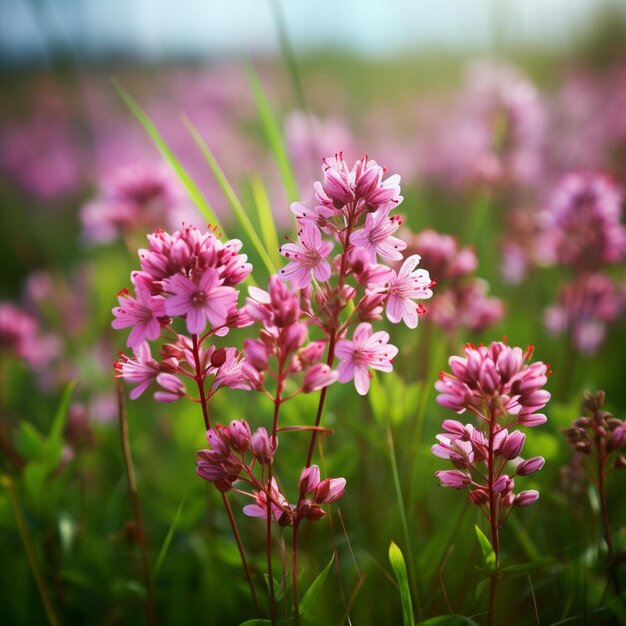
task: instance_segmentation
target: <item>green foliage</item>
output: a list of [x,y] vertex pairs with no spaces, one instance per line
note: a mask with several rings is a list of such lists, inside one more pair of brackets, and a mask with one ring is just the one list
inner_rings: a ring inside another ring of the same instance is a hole
[[248,79],[256,104],[266,138],[277,165],[289,202],[294,202],[299,199],[299,195],[295,176],[287,154],[279,125],[272,111],[271,106],[260,81],[252,65],[248,63],[247,68]]
[[485,569],[489,572],[495,571],[497,565],[495,552],[490,541],[477,525],[475,525],[475,531],[482,552]]
[[413,614],[413,610],[407,571],[403,554],[399,547],[391,540],[389,548],[389,559],[399,590],[403,614],[403,622],[404,626],[413,626],[414,622]]
[[309,587],[300,602],[299,608],[301,617],[306,620],[314,620],[316,612],[315,609],[320,597],[325,582],[334,560],[334,554],[326,566],[318,575]]

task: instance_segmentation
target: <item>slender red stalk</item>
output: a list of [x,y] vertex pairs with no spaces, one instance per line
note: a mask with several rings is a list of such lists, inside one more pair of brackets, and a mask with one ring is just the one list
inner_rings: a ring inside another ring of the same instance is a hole
[[[274,586],[272,559],[272,518],[271,489],[273,474],[273,457],[268,466],[267,495],[267,559],[268,581],[270,596],[270,613],[272,625],[276,623],[276,600]],[[280,408],[282,401],[282,392],[284,384],[284,366],[283,359],[279,357],[276,393],[274,400],[274,409],[271,441],[272,449],[276,451],[277,445],[278,420]]]
[[621,593],[620,585],[618,576],[614,569],[614,548],[609,524],[605,480],[606,478],[605,467],[607,456],[606,447],[604,439],[597,435],[597,460],[598,486],[601,508],[601,514],[605,539],[607,546],[607,553],[609,564],[609,577],[613,584],[617,594]]
[[[222,493],[223,500],[229,519],[235,540],[241,557],[242,563],[253,601],[257,614],[261,615],[260,607],[254,586],[250,569],[236,521],[226,494]],[[211,429],[210,418],[208,408],[208,401],[206,397],[204,385],[205,380],[205,376],[201,369],[199,353],[199,344],[197,334],[193,334],[192,338],[195,372],[194,379],[197,384],[202,409],[205,428],[207,430]]]
[[494,479],[494,444],[495,430],[497,423],[495,410],[492,409],[489,424],[488,464],[489,517],[491,532],[491,541],[495,556],[495,568],[491,576],[490,587],[488,624],[491,626],[493,623],[496,591],[499,573],[499,548],[498,525],[498,514],[496,500],[496,495],[493,489]]
[[146,537],[143,523],[131,450],[129,435],[123,383],[119,378],[117,384],[118,406],[118,413],[120,429],[120,435],[127,479],[128,487],[133,509],[135,534],[141,557],[144,581],[146,586],[146,612],[148,623],[152,626],[157,624],[154,603],[154,593],[149,561]]

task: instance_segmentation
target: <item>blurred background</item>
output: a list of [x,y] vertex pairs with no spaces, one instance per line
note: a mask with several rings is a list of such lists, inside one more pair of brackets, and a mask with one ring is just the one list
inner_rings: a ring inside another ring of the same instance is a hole
[[[183,220],[204,228],[206,221],[114,85],[119,85],[140,105],[231,236],[245,237],[182,116],[194,123],[259,228],[256,206],[266,196],[281,235],[294,232],[290,201],[311,201],[322,158],[343,150],[349,164],[366,154],[402,177],[404,235],[440,284],[416,333],[393,327],[393,343],[404,346],[394,374],[383,378],[378,403],[354,397],[353,389],[333,388],[327,423],[338,431],[328,449],[328,474],[346,476],[353,488],[342,508],[350,535],[337,534],[347,573],[339,596],[320,601],[321,623],[348,623],[347,599],[358,584],[353,623],[399,623],[401,609],[385,557],[391,538],[413,557],[414,582],[425,596],[422,618],[449,612],[479,615],[485,601],[475,589],[480,574],[464,572],[477,557],[472,518],[458,494],[438,489],[433,473],[442,466],[429,452],[444,414],[430,391],[439,370],[464,344],[508,337],[512,345],[536,344],[537,357],[552,363],[550,426],[528,437],[528,450],[548,459],[541,476],[542,502],[532,511],[521,511],[504,534],[512,563],[550,555],[558,564],[534,581],[544,623],[620,623],[624,613],[593,613],[604,593],[597,497],[580,476],[560,431],[579,415],[582,389],[606,389],[608,406],[620,419],[626,410],[623,370],[626,232],[621,214],[626,173],[626,3],[622,0],[441,0],[431,3],[408,0],[330,2],[162,0],[0,0],[0,372],[2,472],[13,477],[44,578],[64,623],[141,623],[146,590],[142,586],[119,447],[112,363],[125,339],[109,327],[116,293],[126,285],[148,231],[178,228]],[[253,614],[223,512],[205,508],[217,498],[193,473],[194,452],[204,441],[195,407],[163,406],[144,396],[128,408],[152,558],[172,531],[155,590],[163,623],[237,624]],[[9,497],[0,496],[0,623],[43,624],[44,615],[18,535]],[[224,394],[215,411],[264,424],[270,409],[249,394]],[[254,89],[256,76],[271,108],[294,180],[291,185],[273,150]],[[393,431],[413,543],[408,546],[392,484],[387,434]],[[530,624],[531,590],[502,585],[502,606],[514,606],[507,623]],[[302,563],[309,580],[329,562],[328,534],[317,527]],[[55,410],[71,380],[77,380],[56,455],[46,457]],[[625,509],[617,475],[610,495],[617,544],[626,548]],[[286,419],[296,425],[312,406],[295,403]],[[257,549],[263,541],[253,520],[242,524]],[[584,195],[584,217],[560,219]],[[286,453],[285,466],[299,464],[296,451]],[[461,254],[465,272],[453,269]],[[259,263],[259,284],[268,277]]]

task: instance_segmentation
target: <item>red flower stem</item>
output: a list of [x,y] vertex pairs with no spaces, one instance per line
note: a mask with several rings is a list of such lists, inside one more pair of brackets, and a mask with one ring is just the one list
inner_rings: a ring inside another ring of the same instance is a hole
[[[324,387],[321,391],[314,426],[315,428],[312,433],[305,465],[306,468],[310,467],[314,453],[317,436],[317,430],[320,424],[321,419],[328,387]],[[340,261],[339,278],[339,286],[343,287],[345,279],[346,265],[346,260],[350,245],[349,239],[353,226],[353,220],[350,218],[342,245],[344,250]],[[330,333],[328,353],[326,364],[331,368],[334,360],[334,353],[338,332],[339,323],[337,311],[333,320],[332,332]],[[304,494],[300,494],[300,498],[304,497]]]
[[601,512],[604,530],[605,539],[607,544],[609,561],[612,562],[613,558],[613,544],[608,519],[608,514],[606,498],[605,476],[606,477],[604,466],[606,459],[606,455],[603,440],[598,440],[598,453],[597,457],[598,465],[598,485],[601,507]]
[[495,567],[491,576],[490,587],[489,606],[488,625],[492,626],[493,622],[495,603],[495,599],[499,573],[499,548],[498,525],[498,514],[496,500],[496,494],[493,489],[494,481],[494,442],[497,422],[495,410],[492,409],[489,424],[488,461],[488,484],[491,537],[491,541],[495,556]]
[[[273,625],[276,623],[276,599],[274,587],[272,560],[272,510],[273,510],[271,497],[272,491],[273,465],[273,455],[268,465],[268,475],[266,491],[267,495],[267,529],[266,536],[268,581],[270,598],[270,611],[271,621]],[[271,441],[272,449],[276,451],[277,445],[277,437],[279,413],[282,400],[282,391],[284,383],[284,367],[283,358],[279,357],[278,364],[278,368],[276,394],[274,400],[274,410]]]
[[[245,574],[250,590],[257,615],[261,615],[260,607],[253,582],[250,567],[246,556],[241,538],[234,515],[226,494],[222,493],[223,500],[240,555]],[[204,384],[205,377],[201,369],[199,353],[199,344],[197,334],[192,334],[193,351],[195,371],[194,379],[197,384],[202,409],[205,428],[207,430],[211,429],[210,418],[208,408],[208,400],[205,393]]]
[[152,626],[156,625],[156,614],[154,604],[154,593],[149,561],[145,531],[143,523],[131,450],[123,384],[120,378],[117,382],[118,412],[121,441],[129,493],[133,509],[134,518],[135,534],[140,553],[144,580],[146,588],[146,612],[148,623]]
[[598,486],[601,508],[601,513],[604,531],[605,540],[607,545],[609,566],[609,578],[612,582],[618,596],[621,592],[618,576],[614,569],[614,551],[612,538],[608,519],[608,515],[605,480],[606,476],[605,467],[607,456],[604,440],[597,435],[597,440],[598,452],[597,457],[598,465],[597,469],[598,473]]

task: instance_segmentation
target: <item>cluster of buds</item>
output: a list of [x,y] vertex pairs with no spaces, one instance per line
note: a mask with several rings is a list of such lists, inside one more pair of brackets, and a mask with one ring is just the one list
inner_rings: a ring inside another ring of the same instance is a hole
[[[252,469],[257,461],[262,466],[272,462],[275,450],[266,429],[260,426],[253,434],[246,420],[233,420],[228,427],[218,424],[213,428],[207,431],[206,436],[211,448],[198,451],[196,470],[197,474],[204,479],[215,484],[218,490],[223,493],[231,490],[234,482],[240,479],[243,471],[248,482],[256,480]],[[249,452],[251,459],[246,462],[246,456]]]
[[475,276],[478,260],[473,249],[469,247],[460,247],[458,241],[452,236],[438,233],[429,228],[419,233],[407,235],[407,252],[419,254],[423,263],[437,282],[437,295],[426,313],[425,318],[452,335],[462,327],[474,332],[480,332],[501,320],[505,311],[503,302],[496,297],[488,296],[489,286],[487,282]]
[[574,347],[582,353],[593,355],[604,341],[609,326],[617,321],[626,309],[626,284],[617,284],[609,275],[599,272],[595,273],[582,274],[573,281],[563,284],[558,295],[558,301],[545,310],[544,323],[553,334],[557,335],[567,332]]
[[[291,290],[274,275],[269,280],[268,292],[252,286],[248,289],[250,294],[244,310],[250,319],[263,324],[258,337],[244,340],[244,350],[247,361],[257,372],[259,386],[263,385],[266,372],[276,378],[282,394],[285,380],[289,376],[304,372],[303,378],[299,391],[307,393],[319,390],[337,381],[337,372],[321,362],[326,349],[326,340],[309,341],[308,333],[307,317],[300,307],[300,298],[297,292]],[[279,365],[275,368],[269,367],[272,356]]]
[[[489,486],[487,482],[489,455],[489,440],[484,433],[469,424],[464,425],[454,420],[444,420],[443,427],[445,432],[437,436],[439,443],[433,446],[432,451],[436,456],[450,460],[457,470],[442,470],[435,472],[442,486],[457,489],[469,488],[469,500],[479,506],[489,506]],[[496,517],[499,525],[503,523],[512,507],[533,504],[539,497],[537,490],[527,490],[514,494],[514,477],[528,475],[541,469],[544,464],[544,458],[539,456],[523,460],[520,455],[526,436],[518,430],[509,431],[505,428],[497,427],[493,438],[492,461],[496,470],[494,474],[492,488],[495,494]],[[507,462],[511,469],[506,474]]]
[[457,489],[468,488],[470,501],[482,508],[495,529],[501,527],[513,507],[530,505],[540,497],[536,490],[528,490],[515,493],[514,477],[528,475],[542,468],[545,460],[540,456],[523,460],[520,455],[526,436],[518,430],[511,430],[515,425],[534,426],[546,422],[546,416],[537,412],[549,401],[550,394],[542,388],[547,382],[548,366],[541,362],[528,363],[533,351],[529,346],[526,350],[499,342],[493,342],[488,346],[466,346],[465,357],[454,356],[449,359],[451,373],[443,373],[435,388],[439,391],[438,403],[459,413],[472,412],[480,418],[478,427],[453,420],[443,421],[444,433],[437,436],[439,443],[433,446],[432,451],[436,456],[450,460],[456,469],[436,472],[442,485]]
[[612,466],[616,469],[626,468],[626,456],[617,453],[626,445],[626,423],[616,418],[609,412],[603,409],[606,394],[602,390],[595,393],[586,391],[583,398],[583,409],[584,415],[573,422],[572,426],[564,431],[567,442],[577,452],[587,456],[593,455],[601,459],[603,465],[607,462],[609,455],[613,456]]
[[546,415],[537,412],[545,406],[550,398],[550,393],[542,388],[547,383],[547,375],[551,374],[550,367],[542,362],[528,363],[535,349],[530,345],[524,350],[519,347],[512,347],[502,342],[493,342],[488,346],[482,345],[476,346],[468,344],[465,348],[465,357],[454,356],[449,359],[450,373],[442,372],[435,386],[439,394],[436,401],[441,405],[461,413],[467,410],[479,416],[483,422],[488,423],[501,417],[505,420],[504,427],[509,428],[518,424],[529,427],[545,423]]
[[582,353],[594,353],[605,339],[607,327],[621,316],[626,308],[626,290],[624,284],[618,282],[606,271],[611,265],[622,262],[626,255],[626,228],[621,222],[622,189],[607,176],[599,172],[576,172],[564,176],[555,189],[550,202],[543,216],[543,229],[538,244],[544,262],[563,266],[572,272],[572,278],[561,287],[557,303],[546,309],[545,324],[553,334],[568,333],[573,346]]
[[247,505],[242,509],[247,516],[267,518],[269,501],[272,514],[279,526],[286,527],[298,520],[305,519],[313,521],[320,519],[326,514],[320,505],[332,502],[340,498],[344,491],[346,482],[343,478],[321,480],[319,466],[313,465],[304,469],[301,474],[299,485],[302,496],[297,505],[291,505],[279,489],[275,477],[266,485],[255,473],[256,464],[262,467],[272,463],[276,447],[266,429],[260,426],[253,434],[246,420],[233,420],[228,427],[219,425],[207,431],[206,435],[210,448],[197,451],[196,473],[203,479],[214,484],[220,492],[225,493],[231,490],[237,481],[252,486],[252,494],[236,488],[236,490],[254,499],[256,503]]

